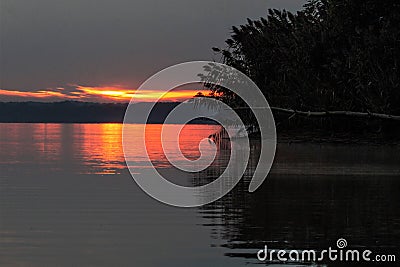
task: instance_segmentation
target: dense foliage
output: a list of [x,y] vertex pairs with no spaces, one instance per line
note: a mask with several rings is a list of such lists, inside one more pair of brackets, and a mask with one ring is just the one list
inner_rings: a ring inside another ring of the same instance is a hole
[[[400,115],[400,72],[399,68],[400,52],[400,2],[396,0],[310,0],[303,9],[295,14],[289,12],[269,9],[267,17],[256,20],[248,19],[247,24],[233,28],[231,38],[226,41],[226,49],[213,48],[216,52],[221,53],[224,63],[240,70],[249,76],[261,89],[272,106],[302,110],[344,110],[364,112],[373,112]],[[212,94],[228,98],[232,105],[236,99],[223,88],[212,88]]]

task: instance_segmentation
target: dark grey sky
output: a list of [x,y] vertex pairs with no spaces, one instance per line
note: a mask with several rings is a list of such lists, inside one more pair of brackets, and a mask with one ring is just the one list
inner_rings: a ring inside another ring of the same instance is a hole
[[91,86],[110,85],[120,85],[134,88],[155,72],[176,63],[192,60],[209,60],[214,58],[210,47],[223,45],[224,40],[228,38],[231,26],[243,24],[247,17],[257,18],[266,14],[268,8],[283,8],[293,11],[300,9],[305,1],[285,0],[204,0],[200,1],[182,0],[135,0],[0,0],[0,32],[1,44],[0,70],[1,74],[0,89],[30,91],[50,88],[63,87],[69,84],[75,84]]

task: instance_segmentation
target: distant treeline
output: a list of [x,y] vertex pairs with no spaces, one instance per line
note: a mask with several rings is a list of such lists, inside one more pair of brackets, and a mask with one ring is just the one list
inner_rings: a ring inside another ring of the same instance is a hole
[[[96,103],[88,102],[66,101],[63,102],[53,102],[49,103],[41,102],[0,102],[0,122],[37,123],[122,123],[128,103]],[[178,105],[178,102],[158,102],[154,107],[149,117],[148,122],[154,124],[163,123],[168,113]],[[139,112],[143,108],[151,104],[143,102],[134,104]],[[210,121],[202,119],[198,119],[191,123],[210,123]],[[133,118],[132,123],[141,123]]]

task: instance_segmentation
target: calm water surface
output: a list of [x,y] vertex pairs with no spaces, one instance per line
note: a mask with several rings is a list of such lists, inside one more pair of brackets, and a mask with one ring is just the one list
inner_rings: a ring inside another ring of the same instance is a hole
[[[129,176],[123,154],[121,143],[122,124],[0,124],[0,266],[239,266],[258,263],[255,253],[266,245],[273,249],[325,249],[336,244],[337,238],[345,238],[351,248],[366,248],[384,253],[399,254],[400,234],[400,166],[399,147],[354,145],[279,144],[273,169],[261,188],[251,194],[246,191],[258,157],[259,146],[256,141],[252,145],[252,157],[244,178],[232,192],[220,200],[204,207],[191,209],[174,208],[160,203],[143,193]],[[196,185],[210,182],[223,172],[230,154],[228,149],[220,149],[213,165],[198,174],[185,173],[172,168],[163,154],[159,133],[161,125],[151,125],[148,129],[146,142],[153,164],[173,182],[184,185]],[[181,133],[180,146],[186,157],[194,159],[199,156],[197,145],[201,139],[216,131],[219,126],[189,125]],[[140,172],[145,158],[139,154],[128,162]],[[140,125],[131,125],[133,133],[142,129]]]

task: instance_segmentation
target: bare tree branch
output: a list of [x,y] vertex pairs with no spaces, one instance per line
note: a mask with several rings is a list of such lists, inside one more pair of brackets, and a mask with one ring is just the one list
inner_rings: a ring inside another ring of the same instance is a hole
[[[281,108],[275,107],[270,107],[271,110],[274,111],[288,114],[297,115],[305,117],[342,117],[365,118],[373,118],[387,120],[391,120],[400,121],[400,116],[392,115],[389,114],[373,113],[354,112],[350,111],[319,111],[315,112],[309,111],[301,111],[290,109]],[[239,110],[260,109],[269,109],[265,107],[256,107],[254,108],[242,107],[240,108],[235,108],[235,110]]]

